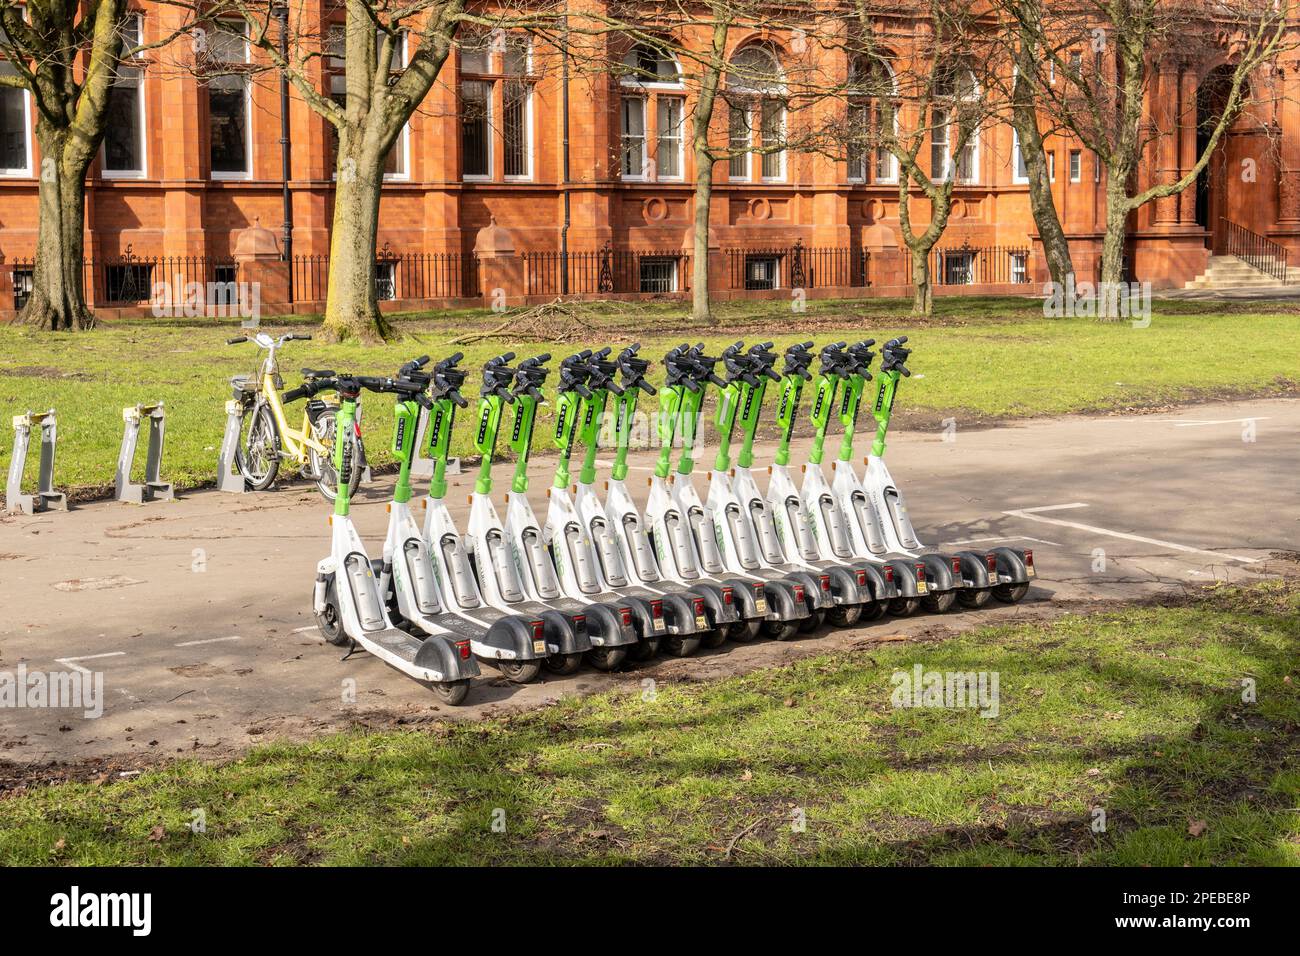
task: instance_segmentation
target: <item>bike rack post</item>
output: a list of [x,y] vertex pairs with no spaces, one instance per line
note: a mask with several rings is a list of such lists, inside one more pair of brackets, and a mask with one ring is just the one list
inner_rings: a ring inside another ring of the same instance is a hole
[[[15,436],[6,489],[6,511],[29,514],[51,510],[67,510],[66,496],[53,489],[53,473],[57,435],[55,409],[39,413],[28,412],[12,418]],[[33,496],[20,493],[32,428],[40,425],[41,444],[37,491]]]
[[[420,406],[415,449],[411,467],[411,477],[426,480],[432,478],[435,464],[434,460],[424,455],[424,450],[427,446],[426,441],[427,427],[430,421],[428,410]],[[448,458],[446,474],[451,475],[461,475],[460,458]]]
[[225,406],[227,417],[225,431],[219,454],[217,485],[219,491],[235,493],[243,493],[249,490],[246,480],[236,465],[236,450],[238,446],[242,413],[242,406],[240,402],[232,399],[227,401]]
[[[175,497],[172,484],[161,480],[160,475],[165,433],[165,414],[163,402],[151,404],[140,404],[123,408],[124,430],[115,479],[115,500],[139,504],[154,500],[171,500]],[[142,423],[146,417],[149,422],[149,435],[146,458],[144,484],[130,482],[130,478]]]

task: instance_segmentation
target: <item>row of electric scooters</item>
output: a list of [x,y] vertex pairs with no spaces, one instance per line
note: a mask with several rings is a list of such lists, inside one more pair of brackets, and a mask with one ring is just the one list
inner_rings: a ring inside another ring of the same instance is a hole
[[[482,659],[515,683],[534,681],[543,669],[570,674],[585,661],[605,671],[664,652],[680,656],[730,640],[785,639],[829,623],[843,628],[887,614],[901,615],[1023,599],[1034,573],[1032,552],[1009,548],[941,554],[920,544],[883,456],[892,408],[910,351],[903,336],[884,345],[871,400],[877,431],[863,474],[855,468],[853,448],[859,410],[870,382],[874,340],[826,345],[816,356],[811,342],[793,345],[780,358],[769,343],[730,346],[717,358],[685,344],[667,353],[655,429],[659,450],[643,512],[628,489],[629,456],[640,394],[656,395],[637,347],[579,352],[560,361],[555,381],[553,442],[558,453],[545,522],[538,519],[528,498],[528,459],[551,356],[541,355],[518,362],[509,352],[484,364],[474,445],[482,457],[465,534],[457,526],[445,501],[447,456],[465,377],[459,353],[428,368],[428,356],[406,364],[391,378],[339,375],[337,473],[349,474],[357,400],[362,390],[396,393],[393,449],[399,468],[382,557],[371,559],[349,516],[349,490],[341,484],[333,513],[331,553],[319,563],[312,605],[322,633],[332,643],[366,651],[428,685],[447,703],[462,703]],[[765,496],[753,476],[754,446],[769,382],[777,389],[779,439]],[[696,491],[692,472],[703,403],[709,388],[716,388],[717,450],[704,499]],[[410,473],[422,413],[434,469],[420,524],[413,513]],[[791,444],[807,382],[815,382],[811,410],[813,443],[798,487],[790,470]],[[492,467],[500,433],[505,428],[516,463],[503,522],[492,500]],[[822,472],[823,450],[832,416],[844,427],[830,483]],[[613,464],[602,495],[597,489],[598,450],[612,444]],[[575,484],[570,470],[576,442],[584,449]]]

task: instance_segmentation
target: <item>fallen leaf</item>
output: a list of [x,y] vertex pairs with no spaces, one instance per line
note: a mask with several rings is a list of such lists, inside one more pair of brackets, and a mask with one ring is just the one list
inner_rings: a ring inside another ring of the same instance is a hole
[[1206,821],[1202,820],[1195,820],[1190,822],[1188,829],[1188,834],[1193,837],[1201,837],[1208,829],[1208,825]]
[[751,770],[746,769],[741,776],[741,781],[749,781],[753,779],[753,775]]
[[165,829],[163,825],[159,824],[152,828],[148,836],[148,840],[152,842],[161,842],[165,835]]
[[1091,768],[1086,771],[1086,775],[1093,777],[1100,776],[1102,771],[1098,768]]

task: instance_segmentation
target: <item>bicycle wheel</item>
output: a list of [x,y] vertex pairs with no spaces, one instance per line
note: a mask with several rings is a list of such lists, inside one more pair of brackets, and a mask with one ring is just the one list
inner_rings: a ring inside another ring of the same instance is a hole
[[[313,448],[309,448],[310,466],[318,476],[317,486],[323,496],[330,501],[334,501],[337,496],[338,479],[334,453],[337,428],[336,409],[328,409],[321,413],[313,425],[316,438],[329,452],[324,457]],[[352,456],[349,486],[349,496],[355,494],[362,474],[364,455],[359,438],[357,438]]]
[[239,444],[236,449],[236,466],[253,491],[262,491],[271,486],[277,474],[280,462],[281,442],[271,410],[268,406],[256,403],[245,406],[241,419]]

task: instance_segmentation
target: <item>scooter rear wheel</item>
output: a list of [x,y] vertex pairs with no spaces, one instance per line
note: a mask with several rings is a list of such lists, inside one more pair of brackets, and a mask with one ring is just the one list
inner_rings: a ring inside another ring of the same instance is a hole
[[621,646],[617,647],[594,647],[586,652],[587,661],[593,668],[603,671],[612,671],[617,670],[628,656],[628,648]]
[[826,618],[834,627],[841,628],[853,627],[863,616],[865,605],[838,605],[826,611]]
[[664,639],[663,647],[669,655],[677,657],[686,657],[695,653],[700,645],[700,638],[693,636],[670,636]]
[[1029,589],[1029,583],[1013,584],[1008,584],[998,585],[993,588],[993,596],[1004,603],[1017,603],[1025,597]]
[[536,680],[540,674],[542,665],[541,661],[537,660],[511,661],[500,660],[495,663],[504,677],[513,683],[522,684],[530,683]]
[[583,657],[582,652],[568,654],[551,654],[545,660],[545,667],[552,672],[559,675],[571,675],[580,669]]
[[889,600],[888,611],[891,615],[898,617],[907,617],[916,613],[920,606],[920,597],[900,597]]
[[794,637],[800,628],[802,621],[773,621],[764,623],[763,630],[766,635],[775,641],[784,641]]
[[463,703],[468,695],[471,681],[467,679],[447,682],[432,682],[429,686],[437,698],[448,705],[457,706]]
[[722,646],[726,642],[728,635],[726,629],[719,627],[705,633],[701,639],[701,646],[712,649]]
[[819,629],[824,623],[827,613],[827,609],[816,609],[809,616],[800,623],[798,630],[803,633],[810,633]]
[[971,589],[967,588],[957,592],[957,598],[962,607],[974,609],[981,608],[988,604],[994,594],[991,588]]
[[887,602],[883,600],[876,600],[862,606],[862,611],[860,623],[873,621],[881,619],[887,613]]
[[922,598],[922,603],[925,609],[929,612],[938,614],[945,613],[950,610],[956,601],[958,592],[953,590],[938,592],[933,592]]
[[[728,623],[725,627],[726,635],[729,640],[740,643],[746,643],[753,640],[756,635],[757,628],[751,630],[749,622],[743,621]],[[754,622],[758,625],[762,622]]]
[[660,650],[661,638],[654,638],[643,638],[635,644],[628,647],[628,659],[638,662],[644,662],[653,659]]

